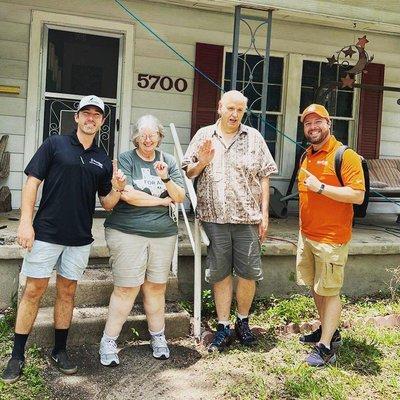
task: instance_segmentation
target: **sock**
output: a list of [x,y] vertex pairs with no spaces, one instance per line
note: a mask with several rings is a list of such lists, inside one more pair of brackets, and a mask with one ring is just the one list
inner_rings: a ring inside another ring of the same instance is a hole
[[55,329],[55,343],[53,351],[54,354],[56,354],[61,350],[66,350],[66,345],[68,334],[69,329]]
[[158,332],[154,332],[150,330],[149,331],[150,335],[153,336],[163,336],[164,334],[165,327],[164,327]]
[[224,326],[224,328],[229,327],[230,325],[230,321],[218,321],[218,324],[220,324]]
[[28,338],[29,334],[21,334],[15,333],[14,338],[14,343],[12,353],[12,357],[24,361],[25,357],[24,355],[26,342]]
[[326,349],[330,350],[330,343],[329,345],[325,345],[324,343],[320,342],[318,343],[321,344],[322,344],[326,347],[324,348],[328,348]]
[[103,339],[107,341],[113,341],[111,340],[116,341],[118,339],[118,335],[114,337],[110,336],[108,336],[104,331],[103,334],[102,341]]
[[246,319],[244,318],[248,318],[248,315],[242,315],[238,313],[237,314],[237,318],[241,320]]

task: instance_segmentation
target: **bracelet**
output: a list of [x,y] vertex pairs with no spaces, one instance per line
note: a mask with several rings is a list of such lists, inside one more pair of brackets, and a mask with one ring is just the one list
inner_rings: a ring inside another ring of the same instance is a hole
[[112,186],[112,190],[118,193],[121,193],[125,190],[123,189],[117,189],[113,187]]

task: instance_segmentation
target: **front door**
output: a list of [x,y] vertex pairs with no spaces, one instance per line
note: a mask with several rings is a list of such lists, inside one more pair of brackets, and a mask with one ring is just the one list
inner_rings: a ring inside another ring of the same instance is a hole
[[71,134],[76,128],[74,114],[80,99],[84,96],[94,94],[103,99],[105,104],[105,122],[96,138],[97,143],[112,159],[117,153],[118,149],[115,149],[116,137],[119,125],[118,105],[117,103],[119,82],[121,38],[117,36],[104,36],[103,33],[96,34],[79,31],[64,30],[57,27],[47,27],[45,33],[47,40],[45,63],[44,90],[42,124],[43,140],[53,134]]

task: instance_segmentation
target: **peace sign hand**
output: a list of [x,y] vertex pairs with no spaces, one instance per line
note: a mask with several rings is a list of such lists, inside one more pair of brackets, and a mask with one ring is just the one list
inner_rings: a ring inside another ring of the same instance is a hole
[[310,190],[314,192],[318,192],[321,188],[321,182],[312,174],[307,170],[305,168],[301,168],[301,171],[306,174],[306,178],[304,180],[304,185]]
[[113,170],[112,179],[111,181],[112,187],[119,191],[123,190],[125,186],[126,182],[126,178],[123,172],[119,169],[118,168],[117,160],[114,159],[112,162]]

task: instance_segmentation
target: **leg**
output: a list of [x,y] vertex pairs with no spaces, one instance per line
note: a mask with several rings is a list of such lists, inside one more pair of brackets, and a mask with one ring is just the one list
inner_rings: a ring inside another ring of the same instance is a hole
[[327,348],[330,348],[331,341],[334,334],[339,325],[341,313],[341,303],[339,295],[333,296],[320,296],[316,294],[316,296],[324,298],[323,305],[323,317],[321,321],[322,323],[322,332],[321,336],[320,343],[324,344]]
[[219,224],[202,222],[203,227],[207,235],[210,240],[210,244],[207,250],[207,259],[206,280],[212,285],[218,320],[217,332],[215,334],[212,342],[208,348],[208,352],[222,351],[231,344],[233,338],[229,323],[231,303],[232,303],[233,289],[232,267],[233,253],[231,231],[231,224]]
[[75,293],[77,285],[77,281],[68,279],[60,275],[57,275],[56,284],[56,299],[54,309],[54,315],[55,329],[69,329],[71,323],[74,305],[74,301]]
[[207,250],[207,261],[206,279],[213,287],[214,299],[215,299],[218,321],[228,322],[229,320],[233,289],[232,270],[233,254],[231,230],[231,224],[220,224],[201,222],[210,241],[210,245]]
[[15,332],[19,334],[29,334],[32,328],[34,322],[36,318],[40,303],[40,301],[48,285],[49,278],[33,278],[27,277],[26,285],[18,310],[15,328]]
[[54,267],[64,247],[62,246],[35,240],[31,251],[25,255],[21,271],[27,278],[26,285],[18,310],[15,329],[14,343],[12,355],[2,376],[4,381],[10,383],[14,382],[20,378],[24,362],[25,345],[33,325],[36,318],[41,299],[47,287],[49,278]]
[[248,316],[254,297],[256,288],[256,284],[254,280],[245,279],[240,277],[239,276],[236,290],[237,310],[240,315]]
[[319,317],[322,326],[324,315],[324,310],[325,304],[324,306],[325,297],[323,296],[318,295],[314,290],[315,289],[311,288],[311,292],[314,299],[315,304],[318,311]]
[[229,321],[230,315],[230,310],[232,301],[233,285],[233,280],[231,274],[220,281],[213,284],[213,289],[218,321]]
[[159,332],[163,330],[165,325],[165,300],[166,284],[153,283],[146,280],[142,286],[143,298],[143,302],[147,320],[149,329],[149,331],[154,332]]
[[107,322],[106,323],[104,332],[107,336],[112,337],[118,337],[121,331],[123,325],[128,317],[141,286],[133,287],[126,287],[114,286],[114,289],[110,299]]
[[261,250],[258,235],[258,226],[254,225],[235,225],[232,230],[233,244],[233,257],[234,269],[238,277],[238,281],[236,290],[237,308],[237,317],[235,325],[236,336],[243,345],[251,346],[255,344],[257,340],[255,335],[252,332],[249,326],[249,314],[256,290],[256,281],[261,280],[263,276],[262,272],[260,252]]

